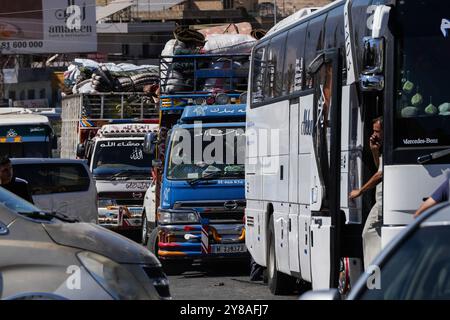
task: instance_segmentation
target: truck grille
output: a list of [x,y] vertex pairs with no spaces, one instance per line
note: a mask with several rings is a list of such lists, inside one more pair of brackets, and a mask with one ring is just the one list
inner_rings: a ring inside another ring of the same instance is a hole
[[101,199],[114,199],[118,205],[129,206],[142,206],[144,201],[145,193],[143,192],[102,192],[98,194],[100,200]]
[[243,223],[243,220],[245,212],[244,211],[246,203],[245,200],[232,200],[228,201],[202,201],[182,202],[178,202],[174,204],[174,209],[193,209],[200,213],[201,218],[208,219],[210,220],[210,223]]

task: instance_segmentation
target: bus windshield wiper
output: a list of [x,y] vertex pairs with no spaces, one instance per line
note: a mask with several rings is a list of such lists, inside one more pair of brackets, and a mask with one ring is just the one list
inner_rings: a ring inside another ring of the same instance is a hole
[[432,153],[426,155],[420,156],[417,159],[417,163],[419,164],[423,164],[432,160],[440,158],[450,154],[450,149],[446,149],[444,150],[443,150]]
[[65,222],[74,223],[79,221],[78,219],[69,217],[61,213],[56,212],[36,211],[31,211],[29,212],[17,212],[20,214],[25,216],[29,218],[36,219],[45,220],[49,221],[55,218]]
[[221,171],[216,171],[209,173],[201,177],[187,181],[191,185],[193,185],[199,182],[199,181],[206,180],[219,176],[224,172]]

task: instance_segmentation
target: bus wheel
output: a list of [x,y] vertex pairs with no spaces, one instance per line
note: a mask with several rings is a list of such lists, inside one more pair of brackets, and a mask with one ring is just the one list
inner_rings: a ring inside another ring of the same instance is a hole
[[267,269],[268,286],[272,294],[277,295],[283,295],[292,293],[295,290],[296,280],[290,276],[280,272],[278,270],[276,262],[275,245],[275,236],[274,229],[273,214],[270,219],[269,226],[269,251]]

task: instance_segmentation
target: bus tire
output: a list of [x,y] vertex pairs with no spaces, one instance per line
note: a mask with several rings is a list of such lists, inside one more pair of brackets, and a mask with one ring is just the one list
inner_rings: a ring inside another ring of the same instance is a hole
[[271,293],[275,295],[284,295],[292,293],[294,291],[296,284],[296,280],[290,276],[285,274],[278,271],[276,260],[275,245],[275,235],[274,228],[273,215],[271,215],[269,223],[269,238],[268,236],[269,243],[268,250],[269,248],[268,255],[267,271],[268,285]]

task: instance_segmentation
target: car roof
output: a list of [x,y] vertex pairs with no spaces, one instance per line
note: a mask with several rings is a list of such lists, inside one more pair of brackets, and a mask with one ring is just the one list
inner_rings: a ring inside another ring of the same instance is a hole
[[69,159],[51,158],[12,158],[10,159],[13,165],[18,164],[48,164],[46,163],[53,164],[86,164],[86,160]]

